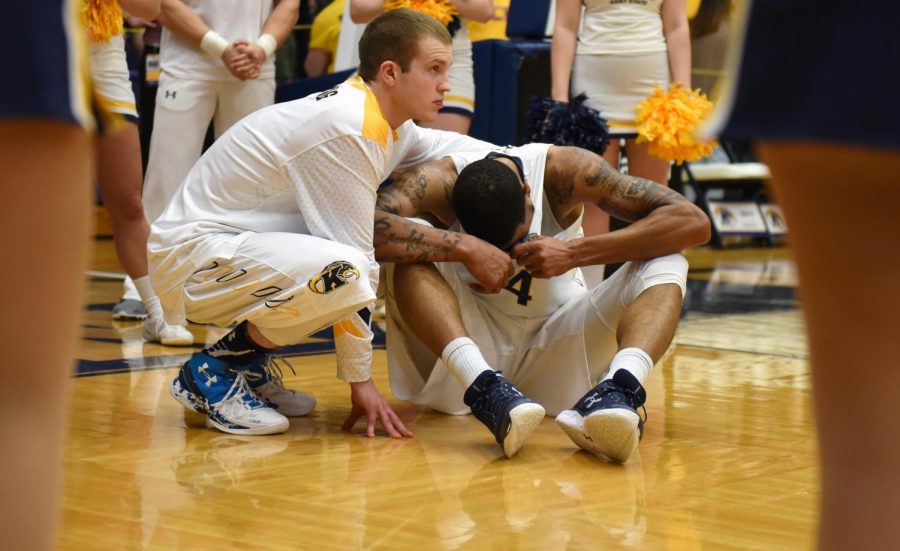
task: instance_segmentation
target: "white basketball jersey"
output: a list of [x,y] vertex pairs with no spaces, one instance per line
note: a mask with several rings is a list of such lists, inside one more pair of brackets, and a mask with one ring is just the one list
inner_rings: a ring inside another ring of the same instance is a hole
[[[512,317],[539,318],[548,316],[569,300],[587,292],[581,271],[578,267],[550,279],[534,277],[525,270],[517,265],[516,273],[504,290],[497,294],[474,293],[479,301],[495,310]],[[568,240],[583,237],[582,215],[567,228],[562,228],[553,215],[543,189],[546,156],[550,144],[528,144],[521,147],[501,149],[504,154],[519,157],[522,161],[526,179],[531,189],[530,195],[534,206],[534,213],[529,232],[562,240]],[[458,172],[470,163],[485,157],[483,152],[452,155]],[[462,264],[454,264],[461,279],[469,283],[475,283],[474,279]]]

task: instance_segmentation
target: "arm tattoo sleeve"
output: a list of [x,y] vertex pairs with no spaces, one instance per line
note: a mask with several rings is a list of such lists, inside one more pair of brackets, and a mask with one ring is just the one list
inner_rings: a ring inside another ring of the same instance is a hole
[[417,223],[385,211],[376,210],[375,216],[374,239],[376,258],[380,261],[407,263],[414,262],[434,262],[451,261],[450,255],[461,240],[461,235],[455,232],[434,228]]
[[681,195],[658,183],[649,180],[620,173],[596,155],[585,150],[577,150],[577,156],[566,174],[551,175],[551,180],[557,201],[562,204],[571,202],[575,189],[588,190],[590,196],[597,198],[597,205],[603,210],[620,219],[632,222],[646,216],[654,210],[662,206],[685,200]]

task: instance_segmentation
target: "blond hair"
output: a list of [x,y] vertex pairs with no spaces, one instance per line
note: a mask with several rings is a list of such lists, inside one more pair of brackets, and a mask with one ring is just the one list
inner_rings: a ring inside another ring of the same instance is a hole
[[417,55],[419,41],[426,36],[433,36],[447,45],[451,44],[452,39],[446,27],[433,17],[409,9],[401,8],[388,11],[378,16],[366,26],[358,46],[360,62],[358,72],[365,81],[373,81],[381,65],[386,61],[397,62],[403,72],[408,71],[412,59]]

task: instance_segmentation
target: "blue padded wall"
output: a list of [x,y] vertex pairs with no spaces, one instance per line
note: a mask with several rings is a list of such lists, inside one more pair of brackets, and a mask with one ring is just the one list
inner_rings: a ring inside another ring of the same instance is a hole
[[551,4],[551,0],[511,0],[507,17],[507,36],[514,39],[539,39],[544,37]]
[[511,40],[507,41],[489,40],[474,43],[473,48],[474,70],[476,89],[476,108],[470,133],[474,137],[501,145],[521,145],[524,128],[524,117],[532,96],[550,96],[550,46],[548,42],[533,40]]

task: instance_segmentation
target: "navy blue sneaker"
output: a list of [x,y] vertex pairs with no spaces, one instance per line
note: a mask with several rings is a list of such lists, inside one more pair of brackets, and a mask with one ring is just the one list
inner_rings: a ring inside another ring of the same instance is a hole
[[280,414],[257,397],[248,385],[243,372],[235,372],[229,364],[199,351],[184,364],[170,387],[170,393],[176,400],[187,408],[207,415],[210,424],[226,433],[254,435],[271,434],[283,432],[290,426],[287,418]]
[[527,438],[545,415],[544,408],[525,396],[498,372],[492,371],[483,371],[464,393],[464,403],[469,406],[476,418],[489,428],[507,457],[512,457],[521,447]]
[[642,420],[636,409],[643,406],[646,400],[646,392],[634,375],[623,369],[618,369],[611,379],[600,382],[579,400],[572,409],[565,410],[557,416],[556,421],[568,436],[580,447],[594,454],[603,456],[620,463],[625,462],[636,448],[643,434],[643,428],[646,417],[646,409]]
[[293,367],[285,360],[273,354],[268,354],[264,361],[253,364],[245,368],[244,374],[250,387],[257,395],[280,413],[288,417],[303,416],[309,414],[315,409],[316,401],[313,396],[284,387],[282,379],[282,372],[279,361],[285,365],[294,373]]

